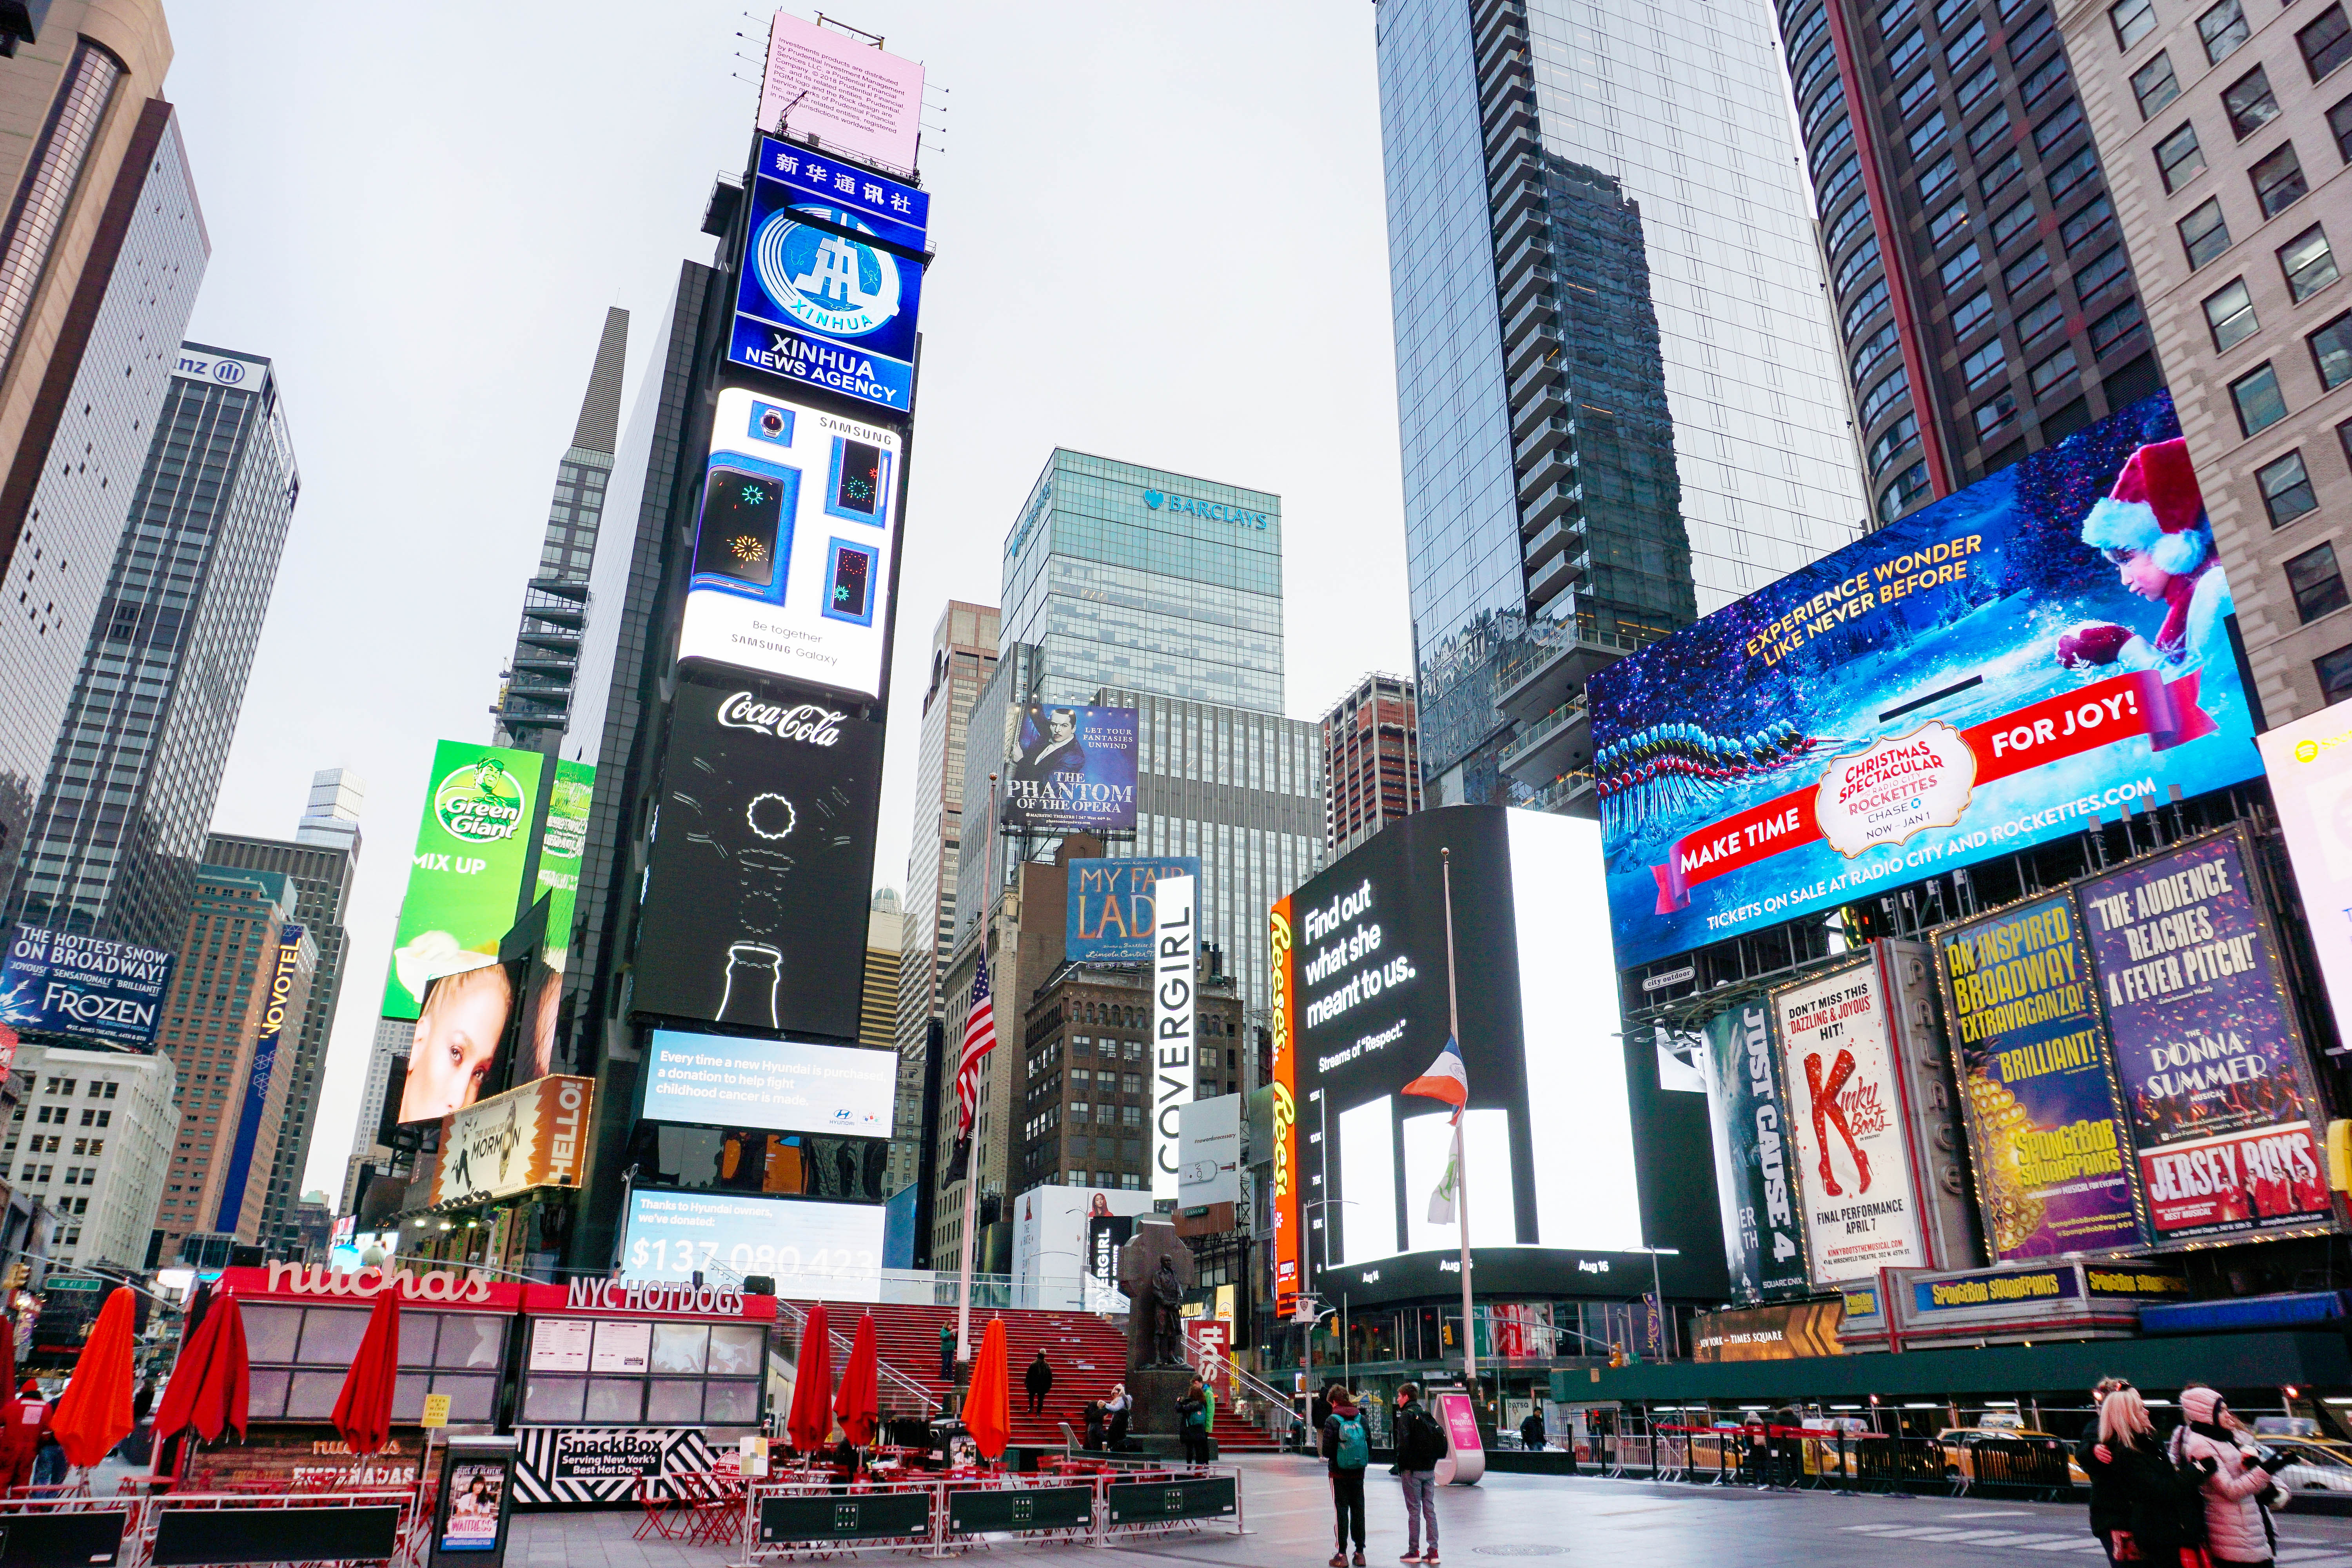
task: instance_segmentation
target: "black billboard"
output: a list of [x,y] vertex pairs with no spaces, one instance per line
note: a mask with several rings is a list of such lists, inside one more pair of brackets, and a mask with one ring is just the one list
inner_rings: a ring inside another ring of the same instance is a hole
[[739,675],[698,672],[680,673],[654,821],[638,928],[631,1010],[637,1014],[847,1039],[857,1036],[885,727],[793,687]]

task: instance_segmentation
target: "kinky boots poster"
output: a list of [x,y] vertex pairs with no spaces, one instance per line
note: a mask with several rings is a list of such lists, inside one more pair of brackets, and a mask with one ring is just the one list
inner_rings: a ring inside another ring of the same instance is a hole
[[1794,1165],[1798,1168],[1812,1281],[1823,1287],[1870,1278],[1880,1268],[1929,1265],[1895,1070],[1885,1002],[1875,968],[1869,961],[1774,994]]

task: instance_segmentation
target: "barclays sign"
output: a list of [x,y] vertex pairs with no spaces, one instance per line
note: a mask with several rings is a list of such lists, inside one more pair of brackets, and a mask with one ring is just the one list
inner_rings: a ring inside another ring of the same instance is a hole
[[1208,521],[1231,523],[1245,529],[1265,531],[1268,527],[1268,514],[1175,495],[1154,489],[1144,489],[1143,496],[1147,506],[1154,510],[1193,515]]

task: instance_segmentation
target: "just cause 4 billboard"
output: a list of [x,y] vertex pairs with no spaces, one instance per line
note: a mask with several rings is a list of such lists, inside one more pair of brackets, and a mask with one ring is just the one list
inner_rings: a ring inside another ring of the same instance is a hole
[[2229,634],[2230,592],[2168,395],[2158,395],[1832,554],[1595,674],[1590,686],[1605,861],[1618,963],[1629,968],[1854,899],[1876,884],[1911,879],[2081,831],[2095,816],[2222,788],[2263,771]]

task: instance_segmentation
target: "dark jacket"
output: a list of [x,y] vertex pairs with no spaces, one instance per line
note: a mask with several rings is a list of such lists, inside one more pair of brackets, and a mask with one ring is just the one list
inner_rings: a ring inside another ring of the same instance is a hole
[[1199,1393],[1188,1393],[1176,1405],[1181,1428],[1187,1428],[1197,1425],[1206,1427],[1206,1402]]
[[[1343,1415],[1335,1408],[1323,1423],[1319,1449],[1321,1456],[1326,1458],[1328,1474],[1335,1476],[1340,1471],[1337,1458],[1340,1440],[1339,1425],[1344,1418],[1351,1418],[1360,1422],[1363,1420],[1362,1406],[1352,1406]],[[1370,1434],[1367,1427],[1366,1434],[1368,1451]],[[1359,1468],[1355,1473],[1362,1474]]]
[[1521,1423],[1520,1435],[1523,1447],[1531,1449],[1547,1447],[1548,1436],[1542,1416],[1538,1414],[1531,1414]]
[[2185,1470],[2171,1463],[2159,1441],[2150,1436],[2132,1445],[2109,1445],[2111,1459],[2103,1465],[2095,1457],[2095,1433],[2078,1445],[2075,1458],[2091,1481],[2090,1512],[2092,1531],[2104,1536],[2116,1530],[2129,1530],[2146,1562],[2153,1563],[2177,1562],[2179,1552],[2204,1544],[2204,1505],[2200,1493],[2201,1471]]
[[1399,1404],[1393,1420],[1395,1465],[1400,1471],[1415,1473],[1433,1471],[1445,1452],[1445,1439],[1442,1429],[1425,1405],[1418,1402]]
[[2110,1459],[2103,1463],[2097,1457],[2100,1441],[2095,1430],[2076,1446],[2074,1458],[2090,1480],[2088,1506],[2090,1530],[2102,1538],[2115,1530],[2129,1530],[2132,1503],[2128,1453],[2117,1454],[2110,1448]]
[[1029,1364],[1024,1374],[1024,1386],[1029,1393],[1041,1394],[1050,1391],[1053,1382],[1053,1376],[1048,1364],[1041,1354]]

